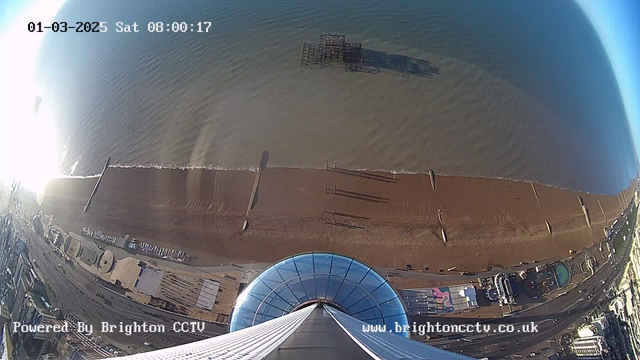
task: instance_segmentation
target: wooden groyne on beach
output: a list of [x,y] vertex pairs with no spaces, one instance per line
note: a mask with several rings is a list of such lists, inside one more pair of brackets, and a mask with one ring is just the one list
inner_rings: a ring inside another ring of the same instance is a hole
[[245,220],[242,228],[243,232],[248,226],[248,219],[249,213],[254,206],[255,205],[255,201],[259,186],[262,171],[266,166],[268,159],[268,151],[263,151],[252,189],[245,217]]
[[109,156],[108,158],[105,165],[103,170],[100,175],[90,196],[84,208],[84,212],[87,212],[90,207],[93,198],[97,192],[100,184],[104,175],[105,174],[108,167],[109,167],[111,158]]
[[435,175],[434,171],[430,169],[429,171],[429,175],[431,183],[432,188],[435,192]]
[[585,217],[586,222],[589,228],[591,228],[591,221],[588,210],[584,204],[584,201],[582,197],[578,195],[578,199],[581,207],[581,209]]
[[[87,212],[80,215],[101,174],[93,178],[60,178],[49,181],[41,206],[43,213],[55,215],[55,221],[65,228],[79,229],[85,226],[134,233],[142,239],[152,239],[163,246],[188,249],[195,256],[194,265],[202,266],[234,261],[272,262],[294,253],[317,250],[342,252],[380,267],[403,267],[408,263],[418,268],[429,267],[432,272],[456,266],[466,271],[477,271],[495,264],[511,265],[565,255],[569,249],[581,249],[600,239],[622,211],[617,197],[571,191],[520,181],[445,176],[435,172],[435,192],[428,174],[392,174],[387,172],[355,170],[329,159],[326,169],[300,169],[268,167],[269,171],[255,163],[250,170],[196,170],[108,167],[100,183],[103,193]],[[592,233],[585,224],[582,204],[590,211]],[[247,229],[242,233],[243,222],[248,219]],[[241,216],[243,211],[250,213],[246,219]],[[156,221],[158,226],[148,226],[150,221]],[[576,207],[577,195],[583,198]],[[31,198],[29,206],[37,210]],[[118,211],[113,210],[111,204],[118,205]]]

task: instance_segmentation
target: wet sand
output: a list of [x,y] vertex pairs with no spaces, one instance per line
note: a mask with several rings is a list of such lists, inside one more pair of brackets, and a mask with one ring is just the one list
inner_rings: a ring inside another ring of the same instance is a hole
[[[632,197],[632,189],[615,196],[578,193],[536,184],[540,207],[529,182],[436,175],[436,190],[432,189],[429,175],[390,174],[378,173],[373,176],[360,173],[302,169],[268,168],[263,170],[254,208],[249,212],[249,229],[241,231],[256,173],[247,171],[173,170],[109,168],[88,212],[82,210],[97,179],[55,179],[48,185],[42,207],[45,214],[52,214],[65,230],[78,232],[83,225],[112,233],[127,234],[150,243],[184,250],[195,255],[197,265],[214,265],[232,262],[272,262],[293,254],[306,251],[330,251],[352,256],[374,266],[402,267],[409,262],[415,268],[429,267],[431,272],[456,266],[459,271],[478,271],[493,265],[510,266],[518,263],[567,256],[569,249],[578,250],[604,237],[603,228],[612,223]],[[442,242],[438,216],[439,208],[449,242]],[[591,228],[587,225],[578,196],[583,199],[591,220]],[[549,235],[544,219],[550,222],[553,234]],[[327,224],[334,222],[350,227]]]

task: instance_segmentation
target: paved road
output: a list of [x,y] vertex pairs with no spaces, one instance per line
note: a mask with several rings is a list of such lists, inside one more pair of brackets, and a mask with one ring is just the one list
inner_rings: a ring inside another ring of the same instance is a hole
[[610,301],[608,291],[619,279],[629,256],[632,241],[625,241],[623,250],[613,256],[610,261],[602,265],[598,271],[575,288],[556,298],[529,310],[520,312],[511,317],[484,321],[474,318],[424,317],[420,322],[427,321],[454,324],[462,323],[467,324],[475,323],[480,320],[484,324],[493,325],[492,329],[501,324],[513,324],[516,330],[522,329],[522,325],[534,322],[538,327],[536,333],[491,333],[487,335],[459,336],[429,340],[419,339],[428,343],[452,351],[475,357],[503,358],[512,354],[528,355],[521,351],[552,338],[581,323],[584,316],[599,305],[605,304]]
[[99,285],[93,279],[93,275],[80,267],[68,264],[53,251],[51,246],[30,229],[16,223],[16,228],[27,242],[30,257],[37,262],[36,268],[43,277],[53,303],[61,309],[63,314],[72,313],[76,314],[86,322],[94,325],[95,330],[100,329],[101,322],[106,321],[113,325],[124,324],[141,323],[165,325],[166,329],[164,333],[126,335],[116,332],[105,335],[117,343],[124,344],[131,344],[131,348],[144,348],[143,342],[147,341],[159,348],[183,344],[207,338],[228,332],[228,326],[213,323],[205,322],[205,329],[202,334],[198,333],[175,333],[172,327],[175,322],[191,322],[193,319],[170,313],[148,306],[143,305]]
[[[517,330],[523,324],[533,323],[538,325],[538,332],[529,334],[523,333],[496,334],[482,338],[475,339],[471,342],[456,342],[449,345],[447,350],[459,352],[463,351],[466,355],[480,357],[501,357],[515,353],[553,337],[571,327],[575,322],[579,322],[586,313],[594,308],[602,301],[606,301],[603,290],[607,289],[612,284],[614,271],[612,266],[607,264],[591,278],[587,280],[578,288],[568,291],[566,295],[559,297],[531,310],[506,319],[502,319],[488,322],[494,324],[513,324]],[[591,299],[586,298],[588,293],[597,294]],[[583,293],[579,293],[579,289],[583,289]],[[601,280],[606,280],[603,285]]]
[[[54,253],[49,254],[50,246],[30,229],[15,223],[16,227],[27,241],[30,256],[37,261],[40,272],[57,295],[52,299],[57,304],[61,304],[62,311],[76,313],[97,328],[102,320],[115,324],[122,323],[143,322],[166,325],[168,331],[161,334],[129,336],[113,333],[108,336],[119,343],[131,344],[135,347],[143,347],[142,342],[148,341],[159,347],[166,347],[194,341],[228,332],[227,327],[212,323],[206,323],[206,328],[203,334],[177,334],[170,329],[175,321],[193,321],[179,315],[170,314],[154,308],[142,305],[99,286],[93,280],[92,275],[83,269],[69,265]],[[582,316],[602,302],[606,301],[604,290],[608,289],[619,276],[625,262],[621,258],[627,259],[631,242],[626,240],[624,250],[617,254],[610,263],[606,263],[590,278],[586,280],[578,287],[557,298],[532,309],[507,318],[483,320],[484,325],[512,324],[517,328],[532,321],[538,325],[538,332],[527,335],[517,333],[464,336],[464,341],[460,339],[436,339],[425,342],[456,352],[463,353],[468,356],[497,358],[516,353],[553,337],[581,320]],[[459,318],[430,316],[422,318],[417,323],[438,321],[442,324],[469,323],[478,322],[478,318]],[[402,276],[429,277],[444,277],[440,275],[398,272],[390,269],[381,269],[383,273],[390,273]],[[103,295],[103,299],[95,296],[96,292]],[[594,294],[593,298],[587,299],[586,294]],[[622,225],[622,221],[618,221],[617,231]]]

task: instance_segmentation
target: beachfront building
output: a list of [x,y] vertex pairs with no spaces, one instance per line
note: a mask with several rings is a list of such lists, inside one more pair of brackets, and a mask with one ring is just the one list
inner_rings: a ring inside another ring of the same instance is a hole
[[102,359],[118,355],[116,351],[107,346],[94,336],[78,331],[78,322],[82,320],[73,314],[68,314],[65,319],[70,331],[61,333],[56,345],[57,351],[62,359]]
[[[51,307],[45,295],[31,292],[27,292],[23,297],[20,303],[15,304],[12,321],[27,325],[35,326],[42,325],[54,325],[59,314],[59,310]],[[46,352],[55,341],[58,333],[48,332],[11,332],[11,341],[14,346],[14,356],[18,358],[36,358]]]
[[[635,230],[630,232],[630,236],[631,246],[628,264],[616,289],[617,297],[608,307],[617,314],[618,318],[625,322],[629,345],[633,351],[634,358],[638,358],[640,351],[640,312],[637,304],[640,303],[640,290],[635,285],[640,277],[640,240],[638,226]],[[636,216],[636,225],[640,216],[640,212]]]
[[13,354],[13,345],[11,341],[10,334],[10,330],[9,325],[5,323],[2,327],[2,334],[0,346],[0,359],[4,359],[11,360],[13,357],[12,352]]
[[609,359],[609,349],[606,342],[605,338],[602,336],[590,336],[588,337],[582,337],[574,340],[571,345],[571,349],[573,354],[579,359]]
[[504,273],[500,273],[494,276],[494,284],[497,291],[499,304],[502,306],[514,304],[516,303],[512,288],[510,279],[508,275]]
[[410,330],[406,311],[400,298],[393,288],[374,269],[351,258],[329,253],[306,253],[285,259],[266,269],[247,286],[238,298],[230,322],[231,333],[185,345],[130,356],[126,359],[302,359],[307,357],[329,359],[472,359],[463,355],[457,354],[408,339]]
[[400,290],[400,294],[410,316],[424,315],[428,314],[432,315],[458,312],[467,310],[478,307],[477,294],[475,287],[471,285],[453,285],[451,286],[444,286],[432,288],[418,289],[408,289]]

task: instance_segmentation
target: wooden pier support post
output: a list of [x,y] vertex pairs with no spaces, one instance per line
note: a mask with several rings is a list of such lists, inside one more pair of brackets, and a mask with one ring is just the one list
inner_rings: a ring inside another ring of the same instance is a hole
[[430,169],[429,172],[430,179],[431,181],[432,188],[435,192],[436,187],[435,186],[435,176],[434,171]]
[[87,202],[84,208],[84,212],[87,212],[90,207],[93,198],[97,192],[102,179],[107,169],[110,164],[110,158],[109,156],[101,173]]
[[250,197],[248,206],[246,214],[246,218],[243,224],[242,231],[246,230],[248,226],[248,218],[250,210],[253,208],[256,194],[257,194],[262,171],[263,167],[266,163],[266,158],[268,155],[267,151],[263,151],[261,157],[257,173],[255,178],[254,183]]
[[545,218],[545,223],[548,231],[551,236],[552,233],[552,229],[550,224]]
[[588,213],[588,208],[587,210],[586,206],[582,205],[581,207],[583,212],[588,226],[591,228],[591,222],[590,217]]

